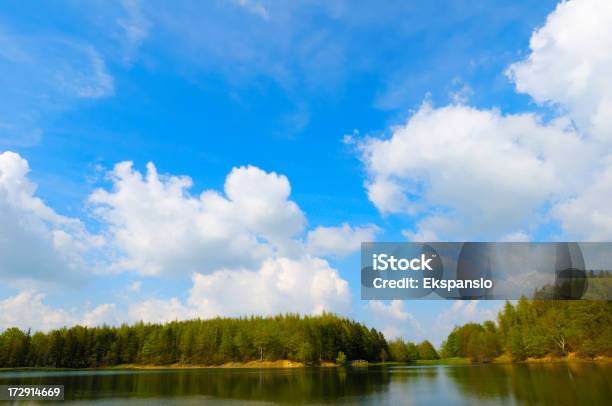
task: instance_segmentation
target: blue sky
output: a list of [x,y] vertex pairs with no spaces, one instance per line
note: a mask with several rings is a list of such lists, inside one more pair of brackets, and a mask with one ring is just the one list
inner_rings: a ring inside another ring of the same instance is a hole
[[[20,185],[27,180],[38,188],[17,202],[6,184],[0,220],[6,231],[0,249],[9,259],[0,263],[7,282],[0,289],[0,305],[14,313],[23,325],[50,327],[66,322],[115,323],[122,321],[274,311],[335,310],[412,340],[431,336],[438,344],[451,323],[494,316],[499,303],[450,303],[444,302],[368,303],[359,301],[358,254],[351,243],[363,237],[394,241],[408,239],[501,240],[605,239],[612,227],[585,227],[576,219],[589,212],[608,183],[588,189],[590,174],[607,172],[610,123],[595,120],[605,111],[610,83],[603,74],[611,60],[596,57],[608,16],[598,1],[575,0],[556,10],[556,1],[435,2],[270,2],[249,0],[197,2],[42,2],[35,5],[7,1],[0,11],[0,151],[13,151],[3,171],[28,164],[30,173],[10,172]],[[266,307],[250,309],[248,303],[228,303],[235,298],[213,296],[245,271],[250,286],[266,285],[265,273],[292,273],[294,267],[314,268],[336,291],[312,294],[317,285],[308,274],[296,279],[311,286],[311,293],[283,306],[291,291],[283,291]],[[578,39],[589,40],[586,50],[565,44],[559,26],[578,31],[585,13],[592,13],[595,28]],[[241,262],[220,254],[227,244],[241,244],[238,233],[250,242],[244,249],[262,250]],[[562,76],[573,60],[591,68],[576,92],[563,92],[578,76]],[[76,260],[57,247],[59,229],[75,244],[82,240]],[[151,161],[161,177],[162,192],[138,177]],[[213,191],[236,207],[209,209],[212,199],[198,198],[203,191]],[[591,154],[593,164],[565,168],[566,157],[578,153]],[[168,176],[189,176],[193,184],[173,194]],[[236,200],[223,186],[233,168],[243,167],[234,178]],[[44,265],[56,254],[59,266],[36,272],[38,255]],[[115,164],[132,160],[133,167],[118,175]],[[267,206],[286,220],[276,221],[264,213]],[[539,30],[548,47],[530,42]],[[53,321],[43,323],[37,311],[51,313]],[[175,227],[177,247],[159,241],[172,238]],[[28,206],[39,197],[45,210]],[[290,196],[284,194],[283,175],[290,186]],[[39,241],[41,248],[29,247],[27,241]],[[207,216],[224,216],[219,225]],[[12,255],[18,245],[27,253]],[[9,218],[26,218],[9,226]],[[566,149],[554,147],[560,138]],[[18,320],[8,318],[0,328]],[[325,294],[347,299],[334,301]]]

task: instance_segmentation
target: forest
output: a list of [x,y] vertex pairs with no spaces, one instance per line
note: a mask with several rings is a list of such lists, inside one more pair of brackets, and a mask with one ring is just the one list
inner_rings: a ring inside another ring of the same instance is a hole
[[356,322],[330,314],[309,317],[290,314],[273,317],[219,318],[204,320],[176,321],[164,324],[152,324],[138,323],[130,326],[125,324],[118,327],[101,326],[92,328],[80,326],[36,333],[24,332],[16,328],[9,328],[0,335],[0,367],[50,367],[79,368],[109,366],[124,364],[167,365],[176,363],[198,365],[217,365],[229,362],[244,362],[254,360],[277,360],[286,359],[312,364],[327,360],[345,359],[374,361],[387,360],[386,341],[382,333]]
[[46,333],[25,331],[11,327],[0,334],[0,368],[27,367],[93,368],[125,364],[158,365],[182,364],[187,365],[218,365],[229,362],[289,360],[302,362],[307,365],[317,365],[324,361],[331,361],[340,364],[353,360],[409,362],[442,358],[469,358],[475,362],[488,362],[505,355],[514,361],[572,353],[591,358],[597,355],[612,356],[612,301],[549,301],[520,299],[515,305],[508,302],[498,316],[497,322],[471,323],[455,327],[438,350],[427,340],[417,344],[397,339],[388,342],[383,334],[360,323],[332,314],[305,316],[290,314],[273,317],[219,318],[204,320],[175,321],[163,324],[138,323],[131,325],[90,327],[78,326],[53,330]]
[[583,357],[592,358],[597,355],[612,356],[612,301],[568,300],[529,300],[522,298],[515,306],[507,301],[503,309],[499,312],[497,323],[488,320],[482,324],[470,323],[455,328],[441,346],[440,355],[445,358],[460,357],[468,357],[477,362],[487,362],[506,354],[512,361],[520,361],[530,358],[541,358],[547,356],[564,356],[571,352]]

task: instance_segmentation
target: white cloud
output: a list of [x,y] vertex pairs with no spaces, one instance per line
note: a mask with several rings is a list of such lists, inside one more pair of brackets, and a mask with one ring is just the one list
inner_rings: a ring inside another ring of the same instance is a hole
[[369,307],[376,315],[391,319],[400,321],[404,321],[409,320],[413,318],[411,314],[403,310],[403,301],[399,300],[393,300],[386,306],[384,302],[377,300],[373,300],[369,302]]
[[612,141],[612,76],[610,72],[612,65],[612,2],[605,0],[573,0],[559,3],[555,11],[549,15],[544,26],[533,33],[530,42],[531,53],[527,59],[509,66],[508,74],[516,84],[517,91],[530,94],[538,103],[546,103],[558,105],[574,119],[581,130],[598,138]]
[[391,339],[398,337],[411,340],[418,340],[422,338],[424,331],[421,325],[412,314],[404,310],[405,301],[399,300],[392,300],[387,304],[378,300],[370,300],[366,308],[374,315],[373,324],[382,331],[386,338]]
[[411,206],[400,185],[391,179],[384,177],[377,177],[376,179],[367,183],[366,185],[369,198],[383,214],[388,213],[400,212],[404,211],[411,214],[415,213],[415,208]]
[[352,227],[345,222],[342,226],[336,227],[317,227],[313,230],[308,232],[307,237],[307,243],[309,251],[316,255],[346,256],[355,251],[359,250],[361,242],[366,242],[373,241],[375,236],[380,230],[376,225],[368,225],[360,227]]
[[16,295],[0,301],[0,331],[10,327],[18,327],[24,330],[31,329],[34,331],[46,331],[54,328],[58,328],[75,323],[76,319],[68,312],[64,310],[51,308],[43,302],[44,294],[31,291],[22,291]]
[[110,192],[99,188],[90,196],[95,212],[108,227],[110,237],[123,257],[113,265],[120,270],[132,270],[148,275],[171,274],[190,274],[194,272],[208,272],[223,267],[252,266],[271,256],[274,252],[290,248],[292,235],[302,232],[305,222],[304,216],[296,204],[288,199],[291,188],[286,177],[272,173],[267,173],[252,166],[233,169],[226,179],[223,195],[213,190],[204,191],[197,197],[187,193],[192,183],[190,178],[159,175],[152,163],[148,163],[146,177],[134,170],[130,162],[124,162],[115,166],[110,175],[113,182],[113,188]]
[[105,303],[107,304],[102,304],[89,311],[84,314],[79,323],[83,325],[93,327],[91,326],[108,325],[116,325],[120,324],[121,319],[122,315],[119,311],[114,303]]
[[13,296],[0,301],[0,331],[12,327],[17,327],[23,330],[44,331],[79,324],[87,326],[108,325],[117,325],[126,320],[115,304],[111,303],[102,304],[90,310],[86,309],[82,310],[74,308],[69,310],[53,307],[45,303],[46,294],[32,290],[23,290]]
[[560,203],[553,208],[553,215],[558,218],[566,235],[570,236],[574,239],[582,241],[610,241],[612,237],[612,195],[612,159],[608,159],[609,164],[600,171],[595,172],[590,176],[585,189],[571,198]]
[[294,202],[288,200],[291,190],[289,182],[285,176],[274,173],[267,173],[260,169],[253,166],[233,168],[226,180],[225,187],[226,194],[235,207],[237,217],[241,218],[247,229],[273,242],[281,241],[303,231],[305,220],[303,214]]
[[[191,275],[194,283],[184,304],[179,298],[131,301],[128,314],[131,320],[154,320],[244,314],[273,314],[286,311],[313,313],[348,310],[351,299],[348,284],[328,262],[309,253],[309,246],[304,240],[305,217],[297,205],[289,199],[291,188],[286,177],[250,166],[233,169],[226,179],[223,194],[209,189],[195,197],[187,193],[192,181],[185,177],[159,175],[151,163],[145,176],[134,170],[129,162],[119,163],[109,175],[114,186],[109,190],[97,189],[89,198],[107,239],[88,234],[80,221],[59,215],[35,195],[35,186],[27,179],[28,163],[17,154],[7,152],[0,155],[0,260],[0,270],[5,280],[16,279],[15,286],[24,286],[22,280],[60,280],[60,276],[87,276],[83,271],[89,258],[103,261],[95,269],[107,267],[117,271],[132,271],[151,276],[174,274],[182,276]],[[372,226],[354,228],[345,223],[342,227],[315,229],[312,240],[315,250],[343,254],[357,247],[359,240],[370,236],[376,229]],[[115,304],[105,303],[91,310],[64,312],[65,320],[93,325],[102,323],[117,324],[124,317]],[[127,288],[131,292],[140,292],[142,282],[136,281]],[[28,297],[36,299],[41,309],[46,310],[38,293],[27,293]],[[7,307],[15,300],[23,304],[23,294],[6,302]],[[23,323],[37,323],[36,312]],[[338,241],[336,234],[351,241]]]
[[568,128],[566,121],[559,120],[546,124],[533,114],[504,115],[495,110],[480,110],[461,105],[433,108],[425,103],[403,126],[394,127],[390,139],[367,139],[360,146],[369,179],[366,184],[370,200],[384,213],[403,213],[415,216],[419,220],[415,230],[409,230],[405,233],[413,239],[462,239],[473,238],[496,239],[538,222],[538,213],[548,201],[566,194],[566,189],[575,189],[583,180],[584,166],[572,159],[578,153],[594,155],[574,131]]
[[310,257],[295,259],[281,257],[265,261],[258,270],[220,270],[209,275],[193,274],[193,284],[186,304],[177,298],[165,299],[151,299],[131,304],[129,314],[131,319],[158,322],[199,317],[265,315],[273,315],[286,312],[298,312],[302,314],[318,314],[324,311],[346,312],[350,308],[351,298],[347,282],[323,259]]
[[[159,321],[181,318],[247,314],[272,314],[288,311],[316,313],[326,310],[347,310],[350,303],[348,284],[325,260],[309,255],[307,251],[344,254],[358,247],[361,238],[370,237],[375,230],[373,226],[354,228],[346,224],[340,227],[315,229],[309,236],[309,244],[299,238],[304,233],[305,217],[297,205],[289,199],[291,188],[286,177],[275,173],[267,173],[253,166],[234,168],[226,178],[223,194],[208,189],[197,196],[190,195],[191,180],[186,177],[159,175],[151,162],[144,176],[133,169],[131,162],[117,164],[111,174],[112,190],[97,189],[90,197],[95,212],[108,228],[107,232],[120,258],[113,266],[116,270],[131,270],[148,275],[192,275],[193,285],[185,305],[178,299],[152,299],[130,306],[130,318]],[[346,237],[350,241],[337,241]]]
[[529,234],[521,230],[507,234],[499,239],[499,241],[506,242],[528,242],[532,239],[531,238]]
[[100,243],[99,238],[89,235],[79,220],[62,216],[58,214],[35,195],[36,185],[28,179],[29,165],[25,159],[13,152],[0,153],[0,274],[5,282],[16,280],[29,280],[33,279],[51,281],[78,278],[85,265],[84,254],[91,248]]
[[210,275],[194,274],[193,285],[189,297],[189,304],[198,309],[198,313],[204,316],[210,316],[219,314],[226,315],[274,314],[281,312],[319,313],[323,311],[348,311],[351,298],[347,282],[323,259],[306,256],[301,258],[277,258],[266,260],[258,270],[221,270]]
[[612,54],[612,3],[605,0],[575,0],[561,3],[548,17],[544,26],[533,33],[530,43],[531,53],[527,59],[514,64],[508,70],[508,75],[514,80],[517,90],[528,94],[539,103],[555,105],[572,118],[583,135],[584,143],[593,144],[599,154],[576,154],[579,159],[590,163],[589,172],[583,175],[583,185],[572,189],[568,199],[557,202],[552,209],[552,214],[561,224],[564,237],[571,239],[608,240],[612,237],[612,210],[608,203],[612,195],[612,160],[608,154],[612,133]]
[[359,248],[360,241],[371,240],[378,230],[376,226],[351,227],[348,223],[338,227],[318,227],[308,233],[305,242],[301,240],[307,220],[297,204],[289,199],[291,188],[286,177],[273,172],[269,173],[252,166],[234,168],[226,178],[223,194],[213,190],[206,190],[196,197],[188,193],[193,183],[189,177],[160,175],[153,164],[149,162],[145,176],[132,168],[132,162],[124,162],[116,165],[109,175],[113,185],[111,190],[97,189],[90,197],[94,212],[107,228],[106,232],[116,251],[118,259],[111,264],[111,269],[118,271],[133,271],[147,275],[189,275],[195,272],[205,274],[224,269],[259,269],[265,260],[284,257],[300,260],[307,253],[314,255],[345,255]]
[[132,321],[141,321],[159,323],[176,320],[183,320],[195,318],[199,316],[194,309],[184,305],[176,298],[172,298],[167,300],[161,299],[150,299],[130,305],[128,313],[129,317]]

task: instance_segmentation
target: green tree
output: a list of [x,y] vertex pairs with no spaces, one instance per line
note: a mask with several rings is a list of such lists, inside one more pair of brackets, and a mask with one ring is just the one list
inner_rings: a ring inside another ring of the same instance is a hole
[[419,349],[417,345],[409,341],[406,345],[408,357],[407,361],[414,361],[418,360],[420,356],[419,353]]
[[440,358],[437,352],[431,343],[427,340],[426,340],[422,342],[416,347],[418,347],[419,359],[426,360],[432,360]]
[[347,358],[344,352],[340,351],[339,351],[337,356],[336,359],[336,364],[339,365],[345,365],[347,361]]
[[399,362],[408,362],[409,360],[408,354],[408,350],[405,342],[399,338],[398,338],[388,343],[389,355],[391,360]]

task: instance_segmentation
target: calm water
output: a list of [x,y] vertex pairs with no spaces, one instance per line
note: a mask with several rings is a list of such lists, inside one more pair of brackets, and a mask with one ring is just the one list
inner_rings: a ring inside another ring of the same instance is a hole
[[[341,405],[421,404],[458,405],[488,404],[501,405],[612,405],[612,365],[590,364],[549,364],[538,365],[409,366],[371,367],[367,369],[323,368],[288,370],[248,370],[244,369],[204,370],[95,371],[43,372],[0,372],[0,384],[65,384],[67,404],[116,405],[197,405],[201,404],[224,405],[268,404]],[[40,404],[51,404],[47,401]],[[23,405],[29,402],[18,402]]]

